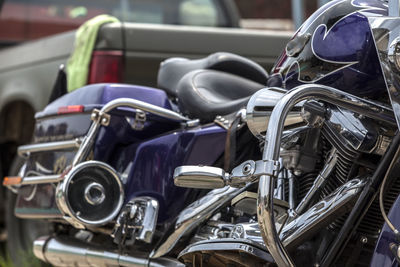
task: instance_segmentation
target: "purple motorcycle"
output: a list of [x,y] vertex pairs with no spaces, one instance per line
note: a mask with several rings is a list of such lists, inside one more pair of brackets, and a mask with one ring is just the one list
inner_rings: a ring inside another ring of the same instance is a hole
[[[397,266],[400,261],[400,200],[396,200],[400,192],[400,132],[400,18],[398,1],[364,0],[334,0],[317,10],[297,31],[278,60],[270,75],[254,62],[230,53],[217,53],[203,59],[193,60],[174,58],[162,63],[158,76],[158,89],[130,85],[112,84],[90,85],[58,98],[37,114],[33,143],[18,148],[18,153],[23,158],[18,175],[5,179],[4,184],[15,193],[15,214],[19,219],[10,217],[9,230],[25,242],[33,242],[33,250],[36,257],[55,266],[353,266]],[[36,226],[40,226],[31,239],[22,237]]]

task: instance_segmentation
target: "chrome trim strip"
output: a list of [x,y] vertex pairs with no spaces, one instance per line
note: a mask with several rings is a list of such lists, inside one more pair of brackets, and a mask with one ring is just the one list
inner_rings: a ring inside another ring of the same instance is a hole
[[20,213],[16,213],[16,217],[23,219],[31,219],[35,220],[42,219],[63,219],[63,215],[61,213],[59,214],[54,214],[50,213],[46,214],[45,213],[41,214],[33,214],[35,213],[28,214]]
[[37,184],[56,183],[62,181],[64,177],[61,175],[46,175],[44,176],[32,176],[24,177],[22,180],[20,185],[32,185]]
[[308,99],[315,99],[324,101],[361,114],[380,121],[389,122],[395,126],[396,122],[392,110],[374,103],[357,97],[350,94],[327,86],[311,84],[299,86],[291,90],[281,98],[274,108],[269,121],[266,135],[266,139],[263,156],[269,174],[261,176],[259,181],[258,202],[257,213],[258,211],[258,220],[264,241],[269,251],[275,260],[278,266],[294,266],[294,264],[282,243],[275,227],[275,220],[273,204],[274,186],[276,175],[274,174],[273,163],[279,163],[281,137],[285,120],[291,108],[301,101]]
[[41,152],[53,150],[61,150],[66,149],[79,148],[81,141],[81,140],[77,138],[78,139],[64,141],[50,142],[44,143],[32,144],[20,146],[18,148],[18,155],[22,157],[26,157],[27,156],[31,153]]

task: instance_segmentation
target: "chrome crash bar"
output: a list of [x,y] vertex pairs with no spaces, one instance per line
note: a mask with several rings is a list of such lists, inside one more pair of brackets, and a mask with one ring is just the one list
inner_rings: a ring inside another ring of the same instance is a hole
[[[124,107],[133,108],[138,112],[143,111],[158,115],[158,116],[180,122],[187,122],[189,125],[189,119],[176,112],[138,100],[127,98],[119,98],[114,100],[113,100],[103,106],[101,110],[94,109],[90,117],[93,121],[86,135],[83,139],[79,139],[64,141],[25,145],[18,148],[18,154],[23,157],[27,157],[32,153],[42,152],[54,150],[73,149],[78,149],[78,150],[73,160],[72,167],[75,166],[86,159],[95,141],[98,132],[101,126],[108,126],[110,121],[110,115],[107,113],[118,107]],[[35,176],[25,177],[17,184],[22,185],[33,184],[54,183],[62,181],[64,177],[63,175],[47,175],[43,176]]]
[[287,93],[281,98],[274,108],[270,117],[267,130],[263,155],[263,159],[265,166],[265,174],[260,176],[258,194],[258,204],[257,211],[260,228],[265,244],[278,266],[294,266],[293,262],[281,241],[275,227],[274,209],[273,205],[274,191],[274,183],[278,173],[279,167],[280,145],[285,119],[292,107],[301,101],[312,99],[324,101],[330,103],[380,121],[396,125],[395,118],[391,109],[360,98],[327,86],[311,84],[298,86]]

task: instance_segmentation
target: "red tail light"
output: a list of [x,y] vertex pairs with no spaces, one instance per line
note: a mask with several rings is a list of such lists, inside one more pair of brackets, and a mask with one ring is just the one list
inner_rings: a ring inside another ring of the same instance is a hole
[[69,105],[71,106],[67,106],[59,107],[57,113],[60,114],[77,113],[82,113],[84,110],[84,106],[82,105]]
[[123,63],[123,55],[122,51],[94,51],[92,55],[88,80],[88,84],[97,83],[115,83],[122,82],[123,72],[124,68]]

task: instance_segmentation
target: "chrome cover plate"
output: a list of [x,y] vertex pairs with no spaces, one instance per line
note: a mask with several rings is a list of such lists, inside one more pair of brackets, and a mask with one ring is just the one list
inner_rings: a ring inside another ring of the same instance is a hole
[[[247,105],[246,114],[246,122],[250,130],[256,137],[263,138],[265,135],[271,113],[276,104],[283,96],[287,91],[283,89],[279,88],[266,88],[260,90],[253,94],[249,101]],[[285,126],[293,125],[298,124],[303,122],[300,109],[303,103],[298,103],[295,107],[288,115],[285,121]]]
[[[247,239],[241,239],[223,238],[223,239],[203,241],[198,242],[188,246],[179,254],[178,259],[182,260],[186,263],[194,263],[195,266],[204,266],[215,265],[212,263],[220,263],[216,266],[224,265],[228,266],[231,262],[234,267],[236,262],[240,266],[276,266],[273,259],[266,249],[266,247]],[[239,255],[236,257],[232,255]],[[204,257],[200,256],[204,255]]]
[[346,208],[354,201],[369,179],[353,179],[335,190],[334,192],[316,204],[294,220],[284,226],[280,234],[280,238],[285,246],[285,247],[294,246],[325,225],[330,222],[332,217],[337,217],[346,212]]

